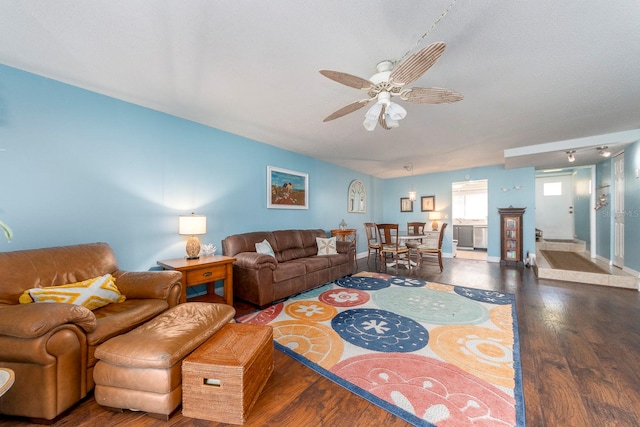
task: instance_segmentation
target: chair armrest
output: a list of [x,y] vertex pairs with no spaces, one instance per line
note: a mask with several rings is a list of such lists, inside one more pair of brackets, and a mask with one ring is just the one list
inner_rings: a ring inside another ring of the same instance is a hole
[[122,294],[129,299],[159,299],[168,300],[172,286],[179,285],[182,279],[182,274],[178,271],[162,271],[130,272],[118,271],[113,274],[116,280],[116,285]]
[[88,333],[93,331],[97,324],[95,315],[91,311],[84,307],[70,304],[58,303],[33,303],[29,304],[8,305],[0,307],[0,335],[9,336],[28,339],[42,336],[58,326],[69,323],[77,325]]
[[235,255],[236,260],[234,263],[237,267],[250,269],[254,269],[258,270],[262,268],[269,268],[274,271],[277,268],[278,262],[273,256],[265,254],[254,252],[242,252]]

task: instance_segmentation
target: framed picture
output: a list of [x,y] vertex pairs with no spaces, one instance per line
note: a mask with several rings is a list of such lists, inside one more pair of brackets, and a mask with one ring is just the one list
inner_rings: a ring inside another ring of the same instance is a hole
[[402,197],[404,198],[400,198],[400,211],[403,212],[413,212],[413,201],[412,201],[407,197]]
[[433,211],[435,210],[435,196],[424,196],[422,197],[421,198],[421,210],[422,212]]
[[271,166],[267,166],[267,208],[286,209],[308,209],[308,174]]

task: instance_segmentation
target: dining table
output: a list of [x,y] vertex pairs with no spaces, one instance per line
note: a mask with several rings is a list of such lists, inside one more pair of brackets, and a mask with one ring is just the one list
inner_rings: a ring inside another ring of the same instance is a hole
[[[405,233],[403,234],[398,234],[397,238],[399,245],[406,245],[408,242],[415,241],[416,244],[419,244],[423,241],[421,240],[430,236],[427,234]],[[408,262],[411,267],[415,266],[418,264],[412,260],[408,256]],[[399,260],[398,263],[400,265],[404,265],[410,268],[407,264],[407,260]],[[394,261],[387,263],[387,267],[394,267],[396,264],[395,259]]]

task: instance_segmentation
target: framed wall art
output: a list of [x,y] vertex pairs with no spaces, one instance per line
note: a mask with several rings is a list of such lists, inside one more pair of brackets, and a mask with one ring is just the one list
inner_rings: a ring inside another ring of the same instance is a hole
[[348,195],[348,212],[357,213],[366,213],[366,190],[364,184],[359,180],[353,180],[349,186]]
[[413,212],[413,201],[412,201],[407,197],[402,197],[404,198],[400,198],[400,211],[403,212]]
[[284,209],[308,209],[308,199],[309,191],[308,187],[309,181],[308,174],[300,172],[275,167],[271,166],[267,166],[267,208]]
[[421,198],[421,211],[423,212],[434,211],[435,209],[435,196],[424,196],[422,197]]

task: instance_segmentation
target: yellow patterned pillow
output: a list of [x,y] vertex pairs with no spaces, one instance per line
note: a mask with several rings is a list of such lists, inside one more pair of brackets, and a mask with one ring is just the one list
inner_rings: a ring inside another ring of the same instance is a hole
[[102,276],[76,283],[57,286],[38,288],[34,288],[24,291],[19,300],[21,304],[26,304],[34,302],[39,303],[65,303],[83,306],[91,310],[97,309],[110,303],[122,302],[127,298],[121,294],[115,284],[115,279],[109,274]]

